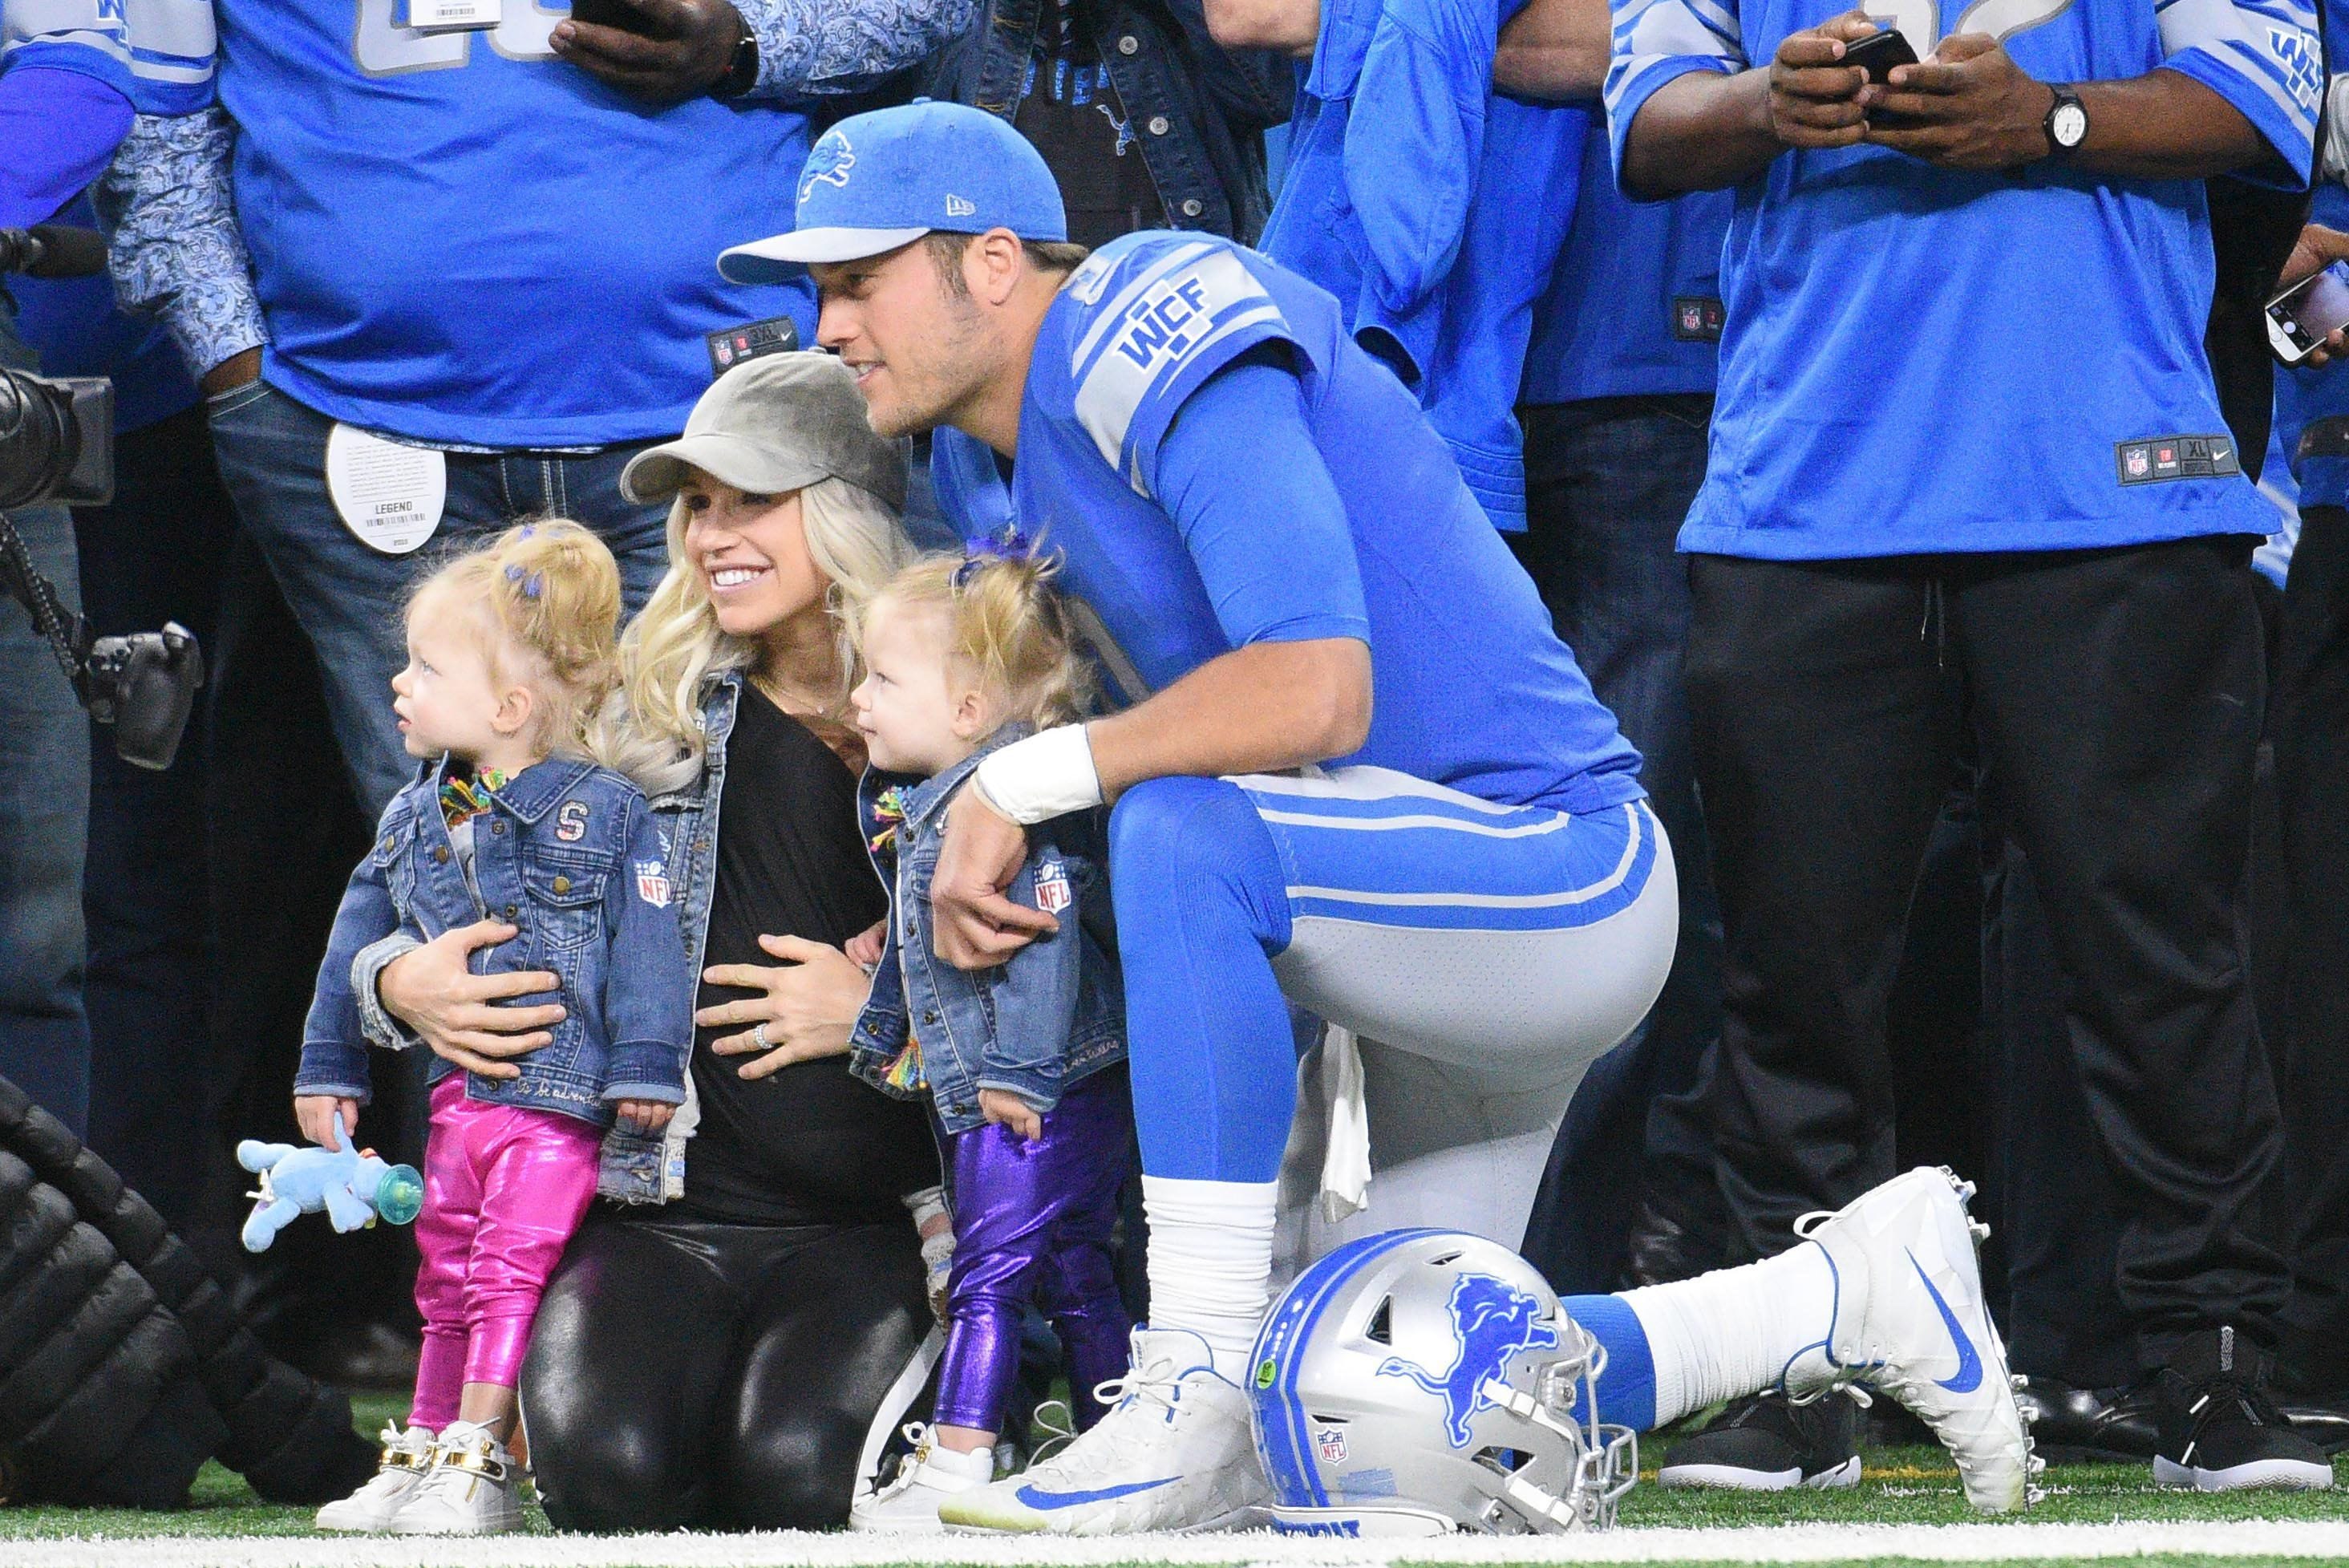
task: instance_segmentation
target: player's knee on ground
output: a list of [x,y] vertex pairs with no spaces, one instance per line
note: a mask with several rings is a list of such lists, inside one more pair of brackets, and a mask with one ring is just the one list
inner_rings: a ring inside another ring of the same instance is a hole
[[722,1512],[726,1528],[743,1530],[833,1530],[846,1524],[857,1467],[866,1434],[864,1424],[839,1410],[765,1411],[769,1418],[746,1420],[732,1438],[733,1452],[727,1469]]
[[1289,940],[1288,913],[1277,849],[1244,792],[1219,778],[1168,777],[1145,781],[1125,793],[1113,810],[1111,824],[1111,880],[1121,928],[1137,918],[1160,929],[1170,918],[1186,928],[1201,920],[1239,913],[1259,943],[1276,953]]
[[559,1400],[529,1399],[525,1410],[539,1495],[550,1522],[559,1530],[589,1532],[666,1531],[695,1524],[705,1491],[685,1475],[673,1472],[668,1447],[657,1431],[620,1411],[576,1409]]

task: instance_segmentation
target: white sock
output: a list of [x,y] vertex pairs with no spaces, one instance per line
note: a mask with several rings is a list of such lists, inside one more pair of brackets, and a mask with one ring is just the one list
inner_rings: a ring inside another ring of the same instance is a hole
[[1150,1290],[1150,1327],[1195,1332],[1209,1345],[1216,1372],[1236,1383],[1244,1383],[1249,1353],[1267,1313],[1278,1184],[1170,1179],[1143,1175],[1143,1191],[1149,1232],[1147,1274]]
[[1750,1265],[1717,1270],[1689,1281],[1636,1289],[1621,1293],[1646,1334],[1655,1371],[1655,1423],[1659,1427],[1697,1409],[1776,1386],[1790,1360],[1825,1337],[1835,1303],[1835,1277],[1823,1249],[1807,1241],[1775,1257]]

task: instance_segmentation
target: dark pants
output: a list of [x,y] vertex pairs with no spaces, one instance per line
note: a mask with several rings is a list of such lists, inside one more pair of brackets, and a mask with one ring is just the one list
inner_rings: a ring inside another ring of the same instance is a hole
[[[1680,672],[1691,611],[1685,564],[1675,552],[1675,536],[1705,475],[1710,397],[1600,399],[1524,409],[1529,529],[1510,541],[1598,695],[1643,756],[1642,783],[1672,845],[1680,878],[1680,944],[1664,991],[1640,1029],[1589,1068],[1562,1123],[1522,1248],[1562,1293],[1605,1293],[1627,1277],[1675,1278],[1710,1265],[1718,1245],[1719,1223],[1710,1138],[1693,1099],[1702,1064],[1719,1031],[1720,924],[1707,864],[1705,821],[1696,795],[1688,707]],[[1636,1209],[1648,1246],[1640,1257],[1626,1256]]]
[[[111,728],[90,726],[91,801],[83,901],[88,930],[87,1001],[93,1050],[88,1142],[178,1230],[196,1220],[207,1158],[218,1146],[202,1114],[213,1081],[208,1033],[212,978],[205,811],[211,690],[201,694],[171,768],[160,773],[129,765],[116,753]],[[98,636],[154,631],[171,619],[193,631],[207,659],[216,657],[222,581],[236,521],[215,472],[202,411],[196,408],[119,437],[114,502],[74,514],[86,614]]]
[[2285,1371],[2301,1386],[2349,1388],[2349,512],[2330,505],[2306,507],[2285,590],[2272,724],[2290,917],[2284,1085],[2285,1163],[2282,1211],[2292,1218],[2293,1294],[2285,1313]]
[[944,1135],[951,1173],[957,1239],[948,1290],[949,1329],[937,1376],[936,1423],[999,1433],[1019,1378],[1023,1316],[1032,1302],[1051,1324],[1064,1347],[1071,1409],[1080,1429],[1091,1428],[1103,1411],[1091,1391],[1128,1369],[1130,1320],[1119,1293],[1111,1251],[1123,1187],[1136,1166],[1133,1109],[1127,1072],[1113,1066],[1077,1083],[1042,1119],[1042,1135],[1031,1143],[999,1124]]
[[2265,670],[2242,540],[2202,540],[2101,551],[1795,564],[1700,556],[1691,565],[1696,611],[1687,662],[1699,767],[1727,932],[1724,1035],[1710,1098],[1736,1249],[1748,1257],[1784,1250],[1799,1213],[1840,1206],[1894,1172],[1892,1075],[1885,1046],[1886,1003],[1920,861],[1970,731],[1984,774],[1983,821],[2029,857],[2064,982],[2065,1031],[2123,1218],[2116,1277],[2145,1365],[2158,1365],[2182,1334],[2224,1323],[2268,1340],[2286,1288],[2282,1262],[2247,1223],[2281,1139],[2275,1096],[2251,1010],[2242,905]]
[[410,556],[384,556],[360,542],[338,521],[325,484],[323,454],[335,421],[258,380],[209,400],[208,410],[222,476],[247,530],[260,546],[293,611],[316,649],[336,737],[363,807],[372,818],[413,774],[391,707],[388,680],[406,661],[401,615],[409,588],[450,550],[471,547],[514,522],[532,515],[569,516],[600,534],[618,559],[627,615],[639,608],[667,566],[664,508],[638,506],[619,495],[617,476],[645,443],[612,447],[586,456],[529,452],[449,453],[445,514],[434,539]]
[[605,1531],[832,1529],[845,1524],[862,1455],[875,1427],[905,1414],[882,1407],[894,1389],[910,1400],[920,1389],[898,1384],[931,1326],[916,1232],[904,1220],[868,1225],[769,1227],[621,1213],[600,1206],[575,1236],[541,1304],[520,1388],[537,1483],[549,1518],[559,1529]]
[[[88,1082],[89,1036],[82,995],[84,937],[81,895],[88,792],[87,723],[72,687],[27,612],[12,597],[0,593],[0,1074],[78,1135],[84,1130]],[[17,509],[9,514],[37,571],[50,578],[68,610],[78,607],[71,517],[62,507],[42,506]],[[35,369],[35,354],[16,336],[14,302],[0,290],[0,368]]]

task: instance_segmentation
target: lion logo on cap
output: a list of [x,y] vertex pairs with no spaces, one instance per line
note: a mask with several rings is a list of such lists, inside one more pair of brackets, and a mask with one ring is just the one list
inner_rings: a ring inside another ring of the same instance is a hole
[[802,203],[807,200],[814,184],[821,182],[844,189],[856,161],[853,149],[838,130],[833,130],[819,140],[809,155],[798,190],[797,200]]

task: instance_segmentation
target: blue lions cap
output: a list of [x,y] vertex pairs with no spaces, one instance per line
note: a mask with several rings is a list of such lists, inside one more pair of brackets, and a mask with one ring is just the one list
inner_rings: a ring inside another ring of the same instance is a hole
[[1057,182],[1041,157],[1007,121],[973,107],[919,99],[911,104],[854,116],[834,126],[816,142],[801,174],[793,231],[726,250],[718,260],[721,275],[740,284],[772,283],[792,278],[807,264],[854,261],[896,249],[935,230],[977,233],[1005,227],[1024,240],[1065,242],[1066,218]]

